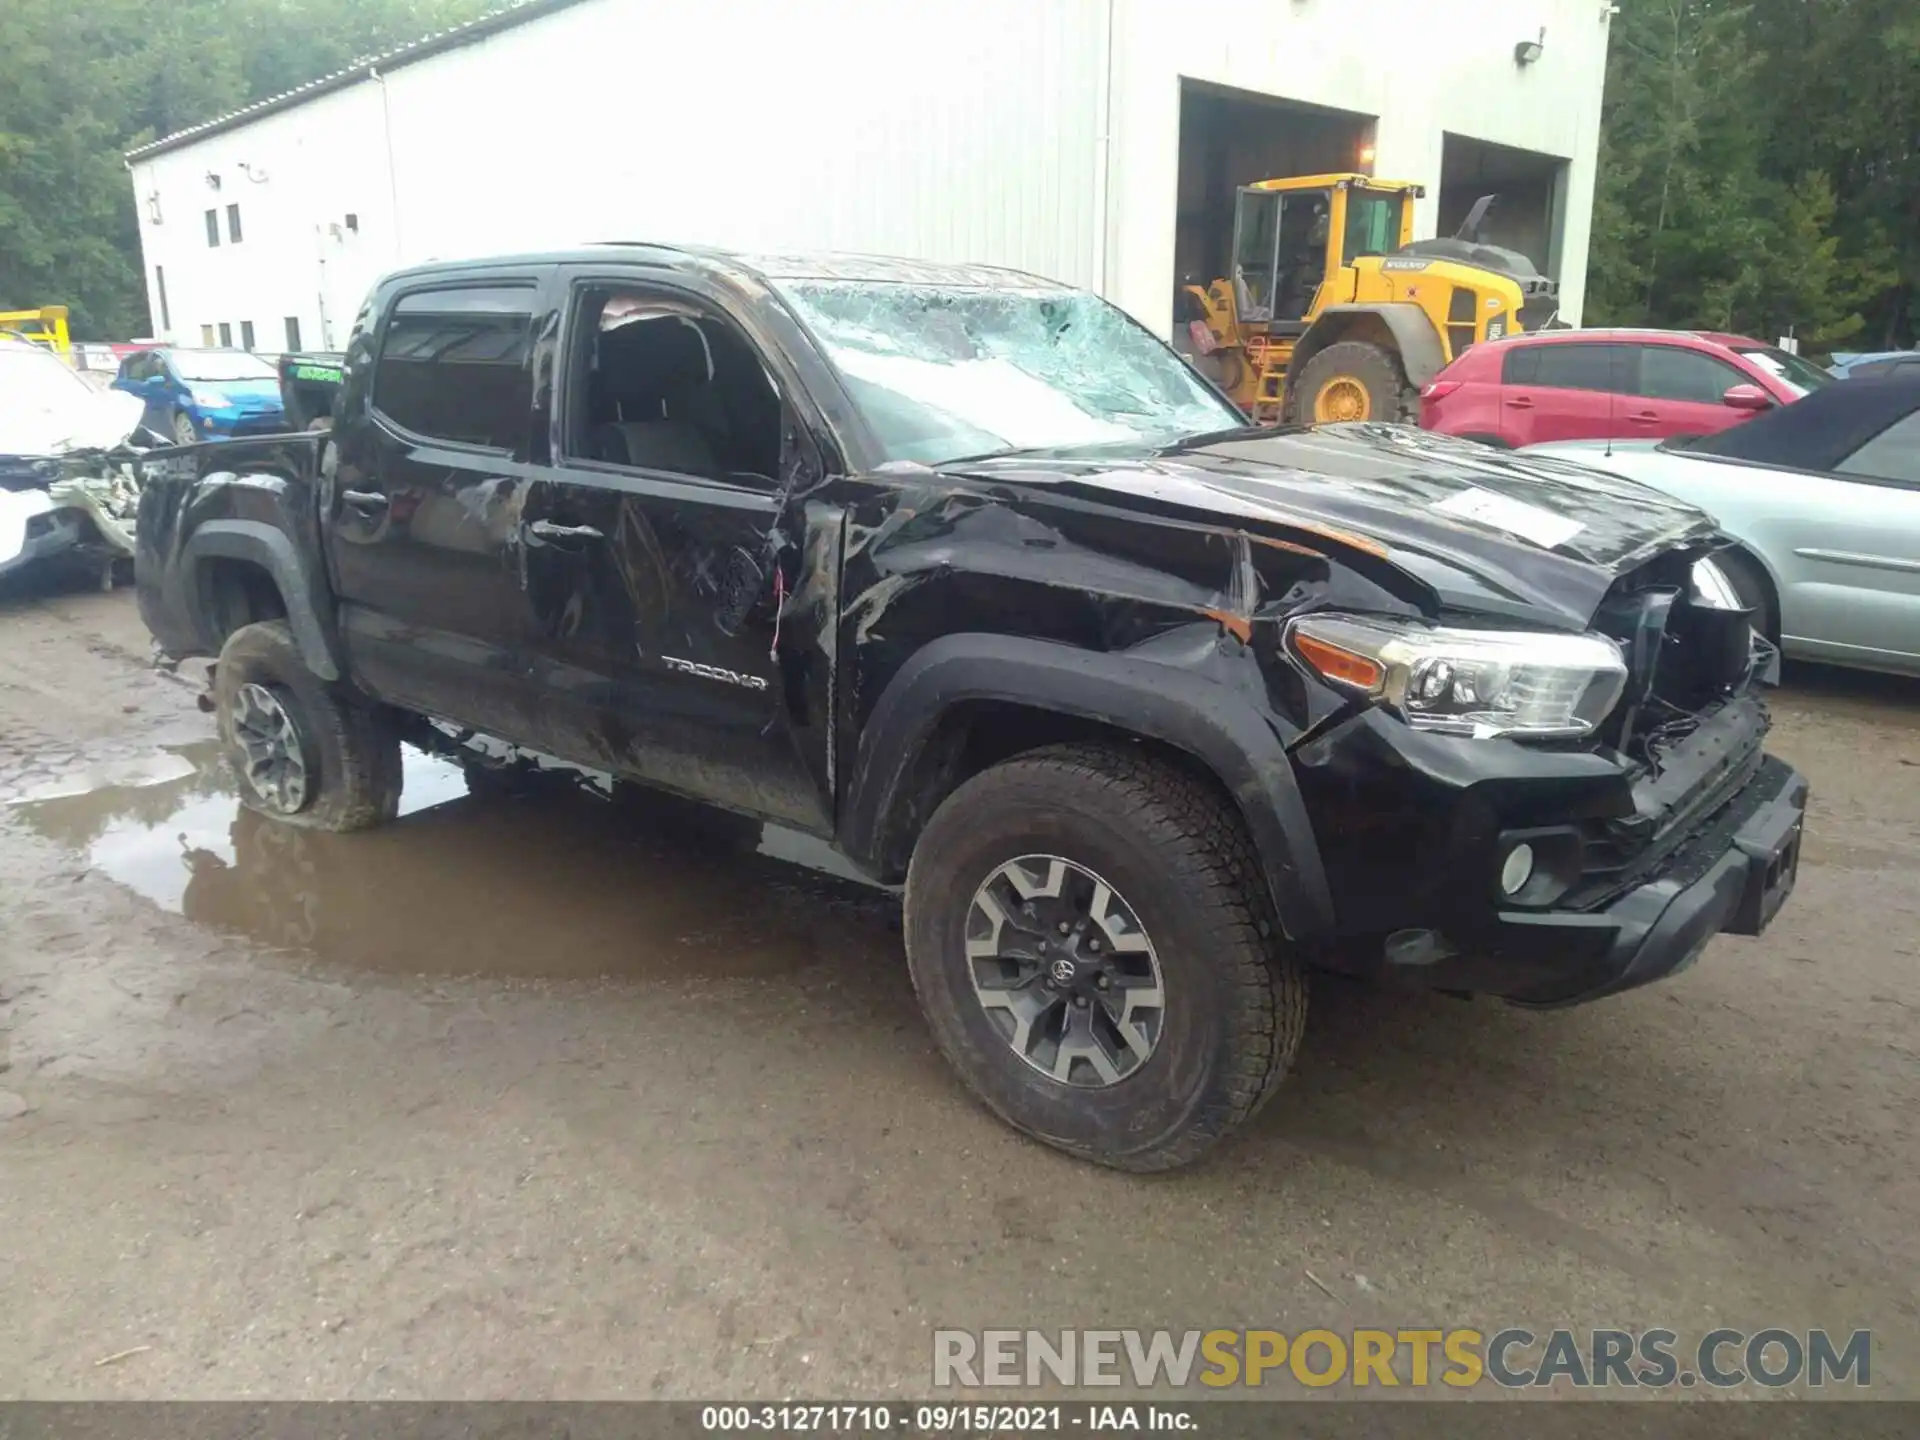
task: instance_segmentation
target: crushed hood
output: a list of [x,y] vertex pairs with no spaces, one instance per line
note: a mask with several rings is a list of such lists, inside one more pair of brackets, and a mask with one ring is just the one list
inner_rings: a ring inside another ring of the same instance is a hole
[[1627,480],[1550,457],[1522,456],[1401,426],[1360,424],[1291,431],[1245,432],[1182,443],[1142,456],[1010,456],[963,467],[978,478],[1087,491],[1291,537],[1305,543],[1373,550],[1432,589],[1448,610],[1495,614],[1563,628],[1585,628],[1614,579],[1658,553],[1711,537],[1714,522],[1701,511]]
[[8,396],[0,395],[0,456],[55,457],[77,450],[109,449],[126,441],[140,423],[145,408],[139,398],[117,391],[92,389],[81,383],[53,404],[11,403]]

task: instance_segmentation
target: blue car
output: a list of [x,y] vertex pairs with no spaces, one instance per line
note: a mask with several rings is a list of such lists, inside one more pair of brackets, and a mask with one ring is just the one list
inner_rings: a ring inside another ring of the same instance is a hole
[[159,348],[139,351],[125,358],[112,387],[139,397],[146,406],[142,423],[147,429],[182,444],[204,439],[279,433],[287,429],[277,372],[268,362],[243,349]]
[[1904,375],[1920,374],[1920,351],[1907,350],[1860,353],[1836,353],[1831,358],[1830,373],[1841,379],[1858,378],[1884,374],[1897,370]]

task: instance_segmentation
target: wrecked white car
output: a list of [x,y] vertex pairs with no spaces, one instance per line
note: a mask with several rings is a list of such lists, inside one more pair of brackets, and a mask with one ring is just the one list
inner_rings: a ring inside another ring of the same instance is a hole
[[45,560],[95,567],[104,585],[111,585],[115,566],[131,559],[139,488],[131,462],[137,453],[142,409],[139,399],[119,392],[97,390],[53,355],[30,344],[0,340],[0,577]]

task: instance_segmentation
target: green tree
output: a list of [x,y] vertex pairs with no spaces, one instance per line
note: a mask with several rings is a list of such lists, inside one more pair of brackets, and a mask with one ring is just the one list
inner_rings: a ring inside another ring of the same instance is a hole
[[77,335],[108,338],[140,333],[148,327],[133,200],[122,157],[125,150],[342,68],[359,56],[383,51],[499,7],[488,0],[0,0],[0,49],[7,75],[0,87],[0,310],[67,303]]
[[1792,332],[1812,351],[1853,344],[1888,345],[1912,340],[1910,297],[1920,276],[1920,19],[1909,0],[1624,0],[1612,34],[1591,254],[1589,318],[1595,322],[1731,329],[1767,337]]

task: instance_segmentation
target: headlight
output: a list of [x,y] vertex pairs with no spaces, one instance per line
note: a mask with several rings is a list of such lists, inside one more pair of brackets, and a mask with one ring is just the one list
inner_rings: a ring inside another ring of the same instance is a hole
[[1692,601],[1696,606],[1709,609],[1736,610],[1745,608],[1727,573],[1710,557],[1704,557],[1694,563],[1691,571]]
[[1438,627],[1357,616],[1324,614],[1295,620],[1288,633],[1299,657],[1329,681],[1368,694],[1388,705],[1415,728],[1478,738],[1501,736],[1563,737],[1587,735],[1611,711],[1623,692],[1628,672],[1619,646],[1603,636]]
[[194,403],[202,408],[223,409],[229,405],[228,397],[222,393],[217,391],[195,390],[193,394]]

